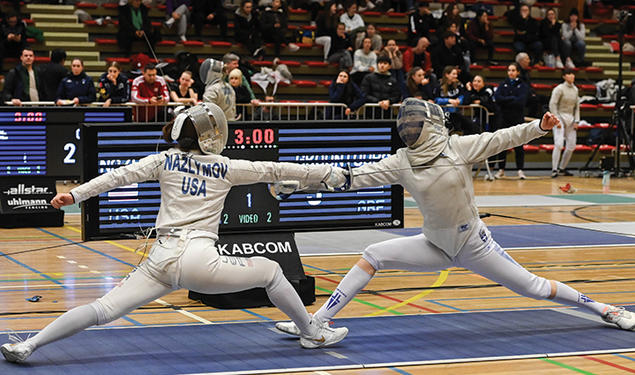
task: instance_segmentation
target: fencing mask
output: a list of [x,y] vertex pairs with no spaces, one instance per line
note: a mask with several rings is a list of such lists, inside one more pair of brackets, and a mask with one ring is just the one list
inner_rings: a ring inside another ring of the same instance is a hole
[[407,98],[402,102],[397,119],[397,127],[398,133],[403,142],[410,148],[415,148],[424,143],[430,138],[435,136],[441,136],[447,139],[448,133],[445,124],[445,118],[443,110],[439,105],[415,98]]
[[198,143],[203,153],[208,154],[220,154],[224,148],[228,137],[228,130],[226,117],[222,109],[215,104],[211,103],[201,103],[197,105],[181,111],[175,119],[171,134],[171,138],[176,142],[179,137],[185,120],[189,118],[196,130],[198,137]]
[[201,79],[205,86],[215,83],[223,78],[223,69],[224,65],[222,61],[216,60],[211,58],[207,58],[200,66],[199,71],[199,75]]

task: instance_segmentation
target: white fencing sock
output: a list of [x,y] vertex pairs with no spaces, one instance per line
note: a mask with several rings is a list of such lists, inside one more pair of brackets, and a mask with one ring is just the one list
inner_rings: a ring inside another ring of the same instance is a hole
[[562,159],[560,163],[560,169],[564,170],[567,166],[568,165],[570,160],[573,153],[573,151],[568,149],[565,149],[565,151],[563,153]]
[[68,337],[96,324],[98,321],[97,312],[90,304],[77,307],[65,313],[48,325],[41,331],[33,337],[29,338],[26,342],[33,345],[34,349],[55,341]]
[[279,266],[273,280],[266,288],[267,295],[273,304],[277,307],[291,319],[304,335],[313,336],[317,331],[317,327],[311,324],[311,318],[294,288],[284,276]]
[[552,152],[552,170],[558,170],[559,161],[560,161],[561,152],[561,148],[555,146]]
[[594,301],[588,297],[572,288],[558,281],[554,281],[557,287],[555,298],[551,299],[555,302],[571,306],[584,308],[596,314],[601,315],[604,310],[609,305]]
[[364,271],[364,270],[356,265],[351,268],[339,284],[336,289],[327,301],[318,311],[315,316],[319,321],[324,322],[330,321],[336,314],[354,298],[356,294],[364,288],[372,278],[373,276]]

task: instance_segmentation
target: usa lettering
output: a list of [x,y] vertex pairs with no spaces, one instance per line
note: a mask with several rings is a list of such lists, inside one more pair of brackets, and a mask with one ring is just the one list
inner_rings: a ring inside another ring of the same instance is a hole
[[206,197],[206,180],[199,181],[196,177],[187,177],[183,176],[181,189],[183,194],[189,194],[193,196],[201,196]]

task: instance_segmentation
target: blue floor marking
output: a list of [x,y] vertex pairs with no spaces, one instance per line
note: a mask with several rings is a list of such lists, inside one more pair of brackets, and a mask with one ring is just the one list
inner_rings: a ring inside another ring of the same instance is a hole
[[[107,254],[103,252],[78,243],[79,244],[75,244],[75,245],[101,255],[108,258],[121,263],[125,264],[134,268],[136,265],[127,262],[110,255]],[[48,231],[42,228],[35,228],[43,232],[68,242],[76,242],[54,233]]]
[[[549,309],[533,310],[414,315],[381,317],[336,319],[335,326],[347,326],[350,330],[348,337],[338,344],[323,350],[305,350],[300,347],[297,338],[272,332],[273,322],[228,324],[86,330],[65,340],[42,347],[31,356],[26,364],[18,365],[0,361],[0,373],[16,375],[28,374],[63,375],[111,375],[115,372],[130,375],[152,374],[163,375],[222,372],[279,370],[319,368],[325,370],[338,366],[351,368],[381,364],[395,368],[404,364],[480,360],[485,358],[515,356],[529,356],[542,357],[559,353],[581,352],[592,353],[602,350],[635,350],[635,336],[633,332],[620,330],[595,321],[568,315]],[[325,352],[334,351],[343,356],[337,358]]]
[[394,371],[400,374],[405,375],[411,375],[411,373],[405,371],[394,367],[389,367],[389,369]]
[[[9,260],[37,274],[47,280],[59,285],[63,288],[67,288],[63,284],[38,270],[25,264],[6,254],[0,251],[0,256],[3,256]],[[24,288],[19,289],[24,291]]]
[[623,358],[631,361],[635,361],[635,358],[620,354],[616,353],[617,354],[612,354],[621,358]]
[[[538,225],[512,225],[488,226],[494,239],[504,248],[524,248],[539,247],[562,246],[579,246],[584,245],[589,246],[612,245],[631,245],[635,244],[635,238],[622,235],[603,232],[587,229],[546,224],[540,224]],[[409,236],[416,235],[421,233],[421,228],[389,229],[382,230],[390,233],[405,236]]]
[[126,315],[122,316],[121,319],[123,319],[129,322],[130,322],[136,326],[144,326],[144,324],[137,321],[131,318]]
[[253,315],[260,318],[260,319],[268,321],[271,321],[272,319],[265,316],[259,314],[253,311],[246,309],[240,309],[240,310],[252,315]]

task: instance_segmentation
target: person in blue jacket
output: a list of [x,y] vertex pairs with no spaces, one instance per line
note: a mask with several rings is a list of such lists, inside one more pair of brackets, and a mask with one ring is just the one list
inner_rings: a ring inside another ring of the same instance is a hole
[[103,73],[100,78],[98,83],[100,100],[104,102],[103,106],[108,107],[112,104],[118,104],[125,103],[130,100],[130,89],[127,77],[121,74],[121,67],[115,60],[108,65],[107,72]]
[[[494,95],[498,116],[498,128],[504,128],[516,125],[524,122],[524,111],[529,94],[529,87],[526,82],[519,78],[520,70],[518,63],[511,63],[508,67],[507,71],[508,77],[498,87]],[[522,170],[524,166],[524,152],[523,145],[514,148],[516,164],[518,171],[518,177],[525,180],[526,176]],[[499,161],[499,170],[494,177],[498,178],[503,177],[506,163],[506,157],[507,149],[496,156]]]
[[452,127],[452,131],[458,131],[465,135],[473,134],[477,133],[476,128],[469,119],[462,115],[461,110],[457,107],[465,104],[467,100],[465,88],[458,78],[459,74],[459,70],[457,66],[447,66],[443,69],[441,81],[433,90],[434,102],[439,105],[443,106],[443,111],[449,113],[449,122]]
[[56,101],[57,105],[73,104],[75,105],[94,102],[96,99],[96,92],[94,84],[91,78],[86,75],[83,71],[84,66],[82,60],[78,58],[72,59],[71,68],[71,74],[64,78],[60,83],[57,90]]
[[353,113],[365,103],[366,97],[364,93],[350,78],[349,74],[346,70],[342,70],[335,79],[334,78],[329,87],[329,103],[344,103],[347,107],[343,112],[339,108],[334,110],[330,107],[326,107],[325,119],[339,119],[350,116],[351,113]]

